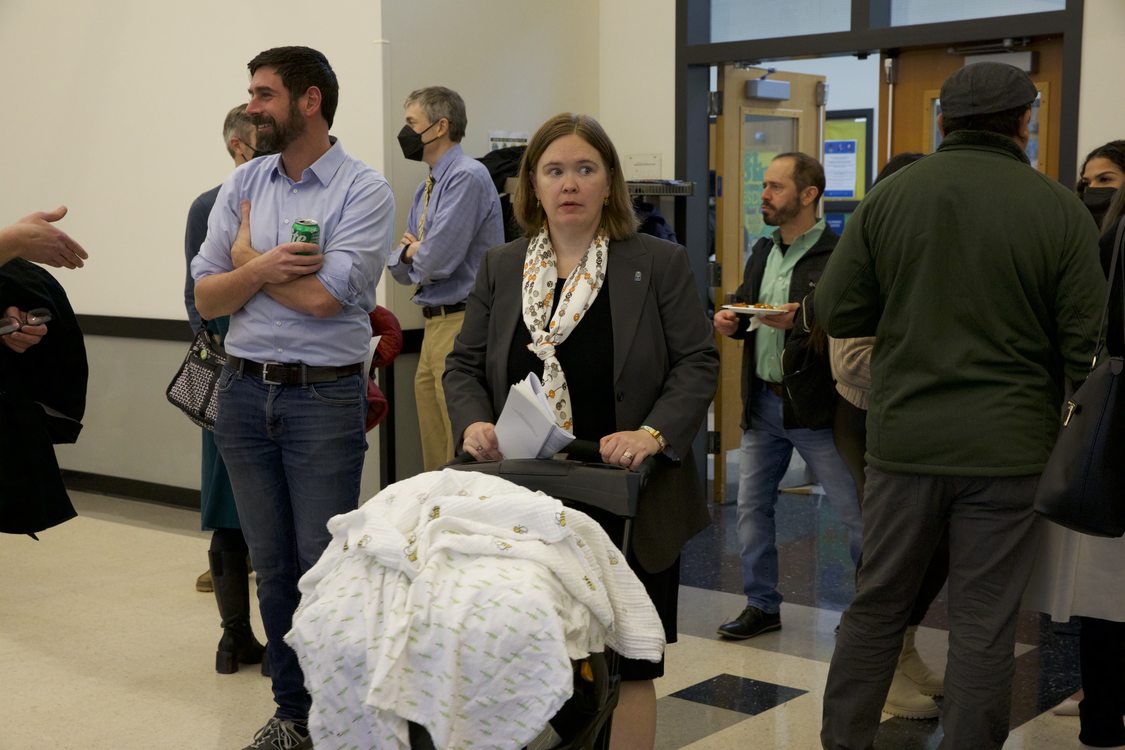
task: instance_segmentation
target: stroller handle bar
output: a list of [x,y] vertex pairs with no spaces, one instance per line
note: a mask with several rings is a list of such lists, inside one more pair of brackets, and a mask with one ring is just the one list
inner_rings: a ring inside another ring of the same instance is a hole
[[562,458],[539,459],[505,459],[489,462],[476,462],[467,454],[458,455],[448,466],[453,469],[475,471],[496,475],[533,490],[538,490],[563,501],[571,501],[599,508],[623,518],[635,518],[640,493],[655,467],[656,458],[650,456],[635,470],[601,462],[600,452],[597,442],[576,440],[558,455]]

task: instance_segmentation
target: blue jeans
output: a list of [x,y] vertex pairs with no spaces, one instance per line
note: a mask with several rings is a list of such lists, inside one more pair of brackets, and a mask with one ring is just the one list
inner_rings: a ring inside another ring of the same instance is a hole
[[239,517],[257,576],[259,605],[268,641],[268,651],[277,718],[306,721],[311,702],[296,655],[284,641],[300,598],[297,580],[318,560],[331,538],[325,524],[333,516],[354,510],[358,505],[361,473],[366,445],[364,429],[365,385],[361,375],[348,376],[333,382],[303,385],[270,385],[253,376],[240,376],[228,367],[219,380],[219,406],[215,437],[231,479]]
[[741,443],[740,477],[737,504],[737,525],[743,586],[749,604],[768,613],[778,613],[782,598],[778,590],[778,554],[776,546],[775,510],[780,483],[787,470],[794,447],[815,474],[825,491],[827,501],[847,530],[852,561],[858,562],[862,541],[862,522],[856,485],[835,446],[831,429],[786,429],[782,421],[783,398],[763,387],[753,393],[751,406],[752,428],[744,432]]

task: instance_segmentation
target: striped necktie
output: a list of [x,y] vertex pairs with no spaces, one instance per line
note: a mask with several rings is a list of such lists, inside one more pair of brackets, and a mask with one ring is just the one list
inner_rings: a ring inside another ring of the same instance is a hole
[[434,183],[432,172],[427,177],[425,184],[423,207],[418,226],[417,238],[420,243],[424,238],[425,224],[428,207]]

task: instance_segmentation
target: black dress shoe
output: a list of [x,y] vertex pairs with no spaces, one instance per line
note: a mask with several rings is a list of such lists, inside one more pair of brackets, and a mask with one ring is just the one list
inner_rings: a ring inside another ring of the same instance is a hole
[[737,618],[720,626],[717,631],[719,635],[725,638],[739,640],[748,639],[767,632],[779,630],[781,626],[779,613],[767,613],[754,606],[747,606]]

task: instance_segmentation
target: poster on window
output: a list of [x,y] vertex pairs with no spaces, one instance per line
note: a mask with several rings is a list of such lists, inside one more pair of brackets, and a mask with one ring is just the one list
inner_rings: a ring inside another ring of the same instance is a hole
[[825,198],[856,199],[858,170],[857,163],[857,141],[853,139],[845,140],[826,140],[824,144],[824,158],[823,163],[826,181]]

